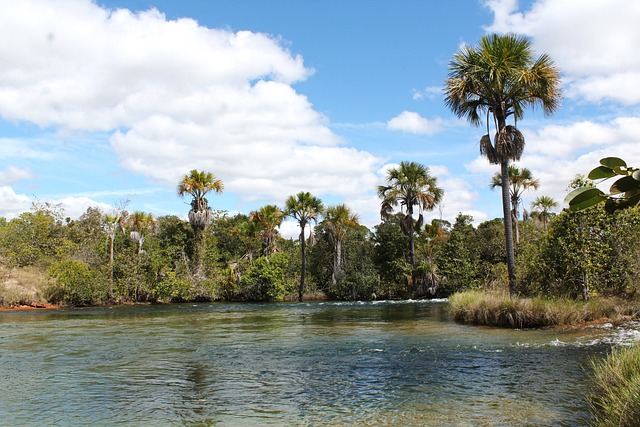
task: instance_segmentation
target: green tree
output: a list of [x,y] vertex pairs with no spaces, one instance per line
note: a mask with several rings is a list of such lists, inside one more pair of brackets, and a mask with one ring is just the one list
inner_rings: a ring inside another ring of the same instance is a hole
[[557,202],[552,198],[548,196],[538,196],[531,204],[532,212],[536,218],[542,221],[544,231],[547,232],[547,224],[552,214],[552,210],[557,207]]
[[353,213],[347,205],[343,204],[333,206],[329,206],[324,213],[324,220],[322,223],[323,228],[328,232],[333,245],[334,256],[333,259],[332,284],[335,286],[342,276],[342,267],[343,261],[342,244],[349,230],[359,226],[359,219],[357,214]]
[[188,215],[190,223],[196,233],[197,234],[206,228],[211,218],[211,209],[205,196],[210,192],[218,193],[222,193],[224,189],[224,185],[222,180],[216,178],[211,172],[199,171],[192,169],[189,174],[182,177],[177,187],[177,192],[180,197],[185,197],[186,194],[192,195],[191,208]]
[[112,292],[114,271],[114,259],[116,234],[119,231],[124,234],[126,230],[126,228],[128,213],[126,210],[118,211],[111,214],[107,213],[103,215],[102,220],[103,229],[109,238],[109,287],[110,285],[109,296]]
[[464,290],[473,289],[478,288],[482,283],[482,270],[480,260],[481,252],[477,233],[472,224],[473,218],[468,215],[459,214],[456,219],[448,239],[443,248],[438,262],[439,266],[439,270],[446,280],[444,280],[443,289],[445,293],[449,294]]
[[288,216],[298,221],[301,231],[299,238],[301,249],[301,258],[302,262],[300,282],[298,293],[298,297],[300,301],[302,300],[306,275],[306,248],[305,227],[312,221],[316,223],[323,209],[323,205],[320,199],[312,195],[308,192],[299,192],[296,196],[293,195],[288,197],[285,203],[285,210]]
[[[520,244],[519,221],[519,208],[522,204],[522,196],[525,191],[531,189],[537,189],[539,186],[539,181],[533,178],[532,172],[527,168],[521,169],[514,165],[508,165],[509,189],[511,208],[512,220],[515,227],[515,240],[516,244]],[[493,177],[490,184],[491,189],[498,187],[502,188],[502,176],[500,172],[496,172]]]
[[[491,163],[500,165],[503,211],[510,292],[513,296],[516,291],[515,260],[509,191],[508,167],[510,162],[520,160],[524,147],[524,135],[516,128],[517,120],[522,119],[526,107],[540,107],[548,114],[555,112],[559,105],[561,97],[559,72],[548,55],[544,54],[535,59],[530,42],[527,38],[510,34],[500,35],[494,34],[482,37],[478,46],[463,46],[453,57],[449,65],[449,75],[445,82],[445,104],[460,118],[467,118],[472,125],[481,125],[482,117],[486,113],[487,134],[480,139],[480,151]],[[490,116],[492,116],[496,131],[493,141],[490,136]],[[513,120],[513,125],[506,124],[511,116]]]
[[[440,201],[444,192],[437,184],[437,178],[430,175],[429,168],[417,163],[404,161],[396,168],[392,168],[387,171],[386,181],[387,185],[378,186],[377,190],[378,196],[382,199],[381,206],[381,214],[383,218],[388,217],[398,205],[405,215],[401,224],[404,232],[409,236],[410,242],[409,254],[412,271],[412,285],[416,291],[415,274],[416,267],[415,252],[415,231],[421,227],[423,220],[423,211],[432,210]],[[416,221],[413,216],[416,206],[418,217]]]
[[401,223],[404,221],[405,215],[401,213],[387,216],[374,229],[374,235],[373,239],[375,244],[374,260],[380,275],[382,288],[378,295],[382,296],[391,297],[400,296],[405,297],[410,295],[406,288],[412,273],[412,269],[408,255],[410,244],[409,236],[402,231]]
[[285,214],[277,205],[266,205],[256,211],[252,211],[249,216],[249,220],[258,226],[257,234],[259,235],[262,243],[262,253],[266,258],[277,250],[276,243],[278,236],[277,228],[281,225],[284,219]]

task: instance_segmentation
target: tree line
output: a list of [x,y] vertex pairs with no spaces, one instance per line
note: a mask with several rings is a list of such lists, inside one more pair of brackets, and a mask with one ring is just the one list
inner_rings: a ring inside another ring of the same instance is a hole
[[[509,281],[503,219],[497,218],[474,226],[472,217],[460,213],[453,223],[442,219],[424,220],[424,211],[435,208],[444,193],[426,167],[413,162],[403,162],[388,172],[386,183],[377,189],[381,199],[381,222],[371,229],[359,224],[359,217],[345,204],[325,207],[320,199],[304,191],[288,197],[283,208],[269,204],[246,215],[212,210],[205,196],[223,191],[222,183],[212,173],[193,171],[178,184],[178,194],[192,197],[188,221],[175,216],[155,217],[147,212],[127,212],[124,206],[107,213],[92,207],[77,219],[66,218],[58,206],[40,203],[12,220],[0,219],[0,255],[6,266],[34,268],[48,277],[44,297],[51,302],[72,305],[141,302],[218,301],[272,301],[323,298],[347,300],[442,297],[467,289],[508,289]],[[558,214],[550,212],[554,200],[542,195],[530,205],[531,215],[512,214],[520,239],[514,242],[515,270],[519,278],[518,294],[524,295],[587,297],[596,294],[627,296],[636,294],[640,261],[640,209],[634,206],[608,215],[603,203],[578,212],[567,209]],[[277,229],[288,216],[297,222],[301,231],[298,239],[284,239]],[[519,178],[509,181],[513,206],[522,206]],[[513,167],[513,178],[524,174]],[[533,179],[525,170],[525,182]],[[574,180],[574,188],[586,180]]]

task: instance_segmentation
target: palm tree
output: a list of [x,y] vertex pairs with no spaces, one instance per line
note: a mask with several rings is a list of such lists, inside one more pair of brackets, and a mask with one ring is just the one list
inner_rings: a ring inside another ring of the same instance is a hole
[[301,246],[302,267],[300,283],[298,297],[301,302],[304,291],[304,286],[306,274],[306,251],[305,228],[310,221],[317,222],[318,218],[323,210],[323,205],[320,199],[313,196],[308,192],[300,192],[296,195],[289,196],[285,203],[285,211],[288,216],[297,220],[301,230],[299,238]]
[[140,211],[136,211],[128,216],[128,225],[131,227],[130,238],[138,243],[138,255],[143,254],[143,244],[145,240],[145,233],[146,233],[154,228],[156,224],[156,220],[152,214]]
[[218,194],[223,192],[224,186],[222,180],[218,179],[210,172],[198,171],[194,169],[189,174],[184,176],[180,181],[177,187],[177,193],[181,198],[188,194],[192,195],[191,208],[188,215],[190,223],[196,234],[204,230],[209,222],[211,215],[211,209],[208,205],[208,201],[205,196],[212,191]]
[[[405,213],[402,223],[403,232],[410,237],[410,258],[412,269],[412,278],[414,290],[416,285],[415,274],[416,267],[415,256],[415,243],[414,238],[415,230],[423,224],[423,216],[422,212],[432,210],[440,201],[444,192],[437,184],[437,178],[430,175],[429,168],[414,162],[401,162],[399,166],[388,170],[386,179],[387,185],[378,186],[377,190],[378,196],[382,198],[381,209],[382,219],[387,218],[393,213],[393,208],[399,205],[401,210]],[[418,207],[418,220],[414,221],[414,207]]]
[[359,226],[359,218],[357,214],[353,213],[349,207],[344,204],[333,206],[329,206],[324,213],[325,220],[322,223],[323,228],[327,231],[334,246],[334,254],[332,278],[333,285],[336,285],[342,273],[342,264],[343,260],[342,251],[342,243],[349,230]]
[[114,266],[115,238],[117,230],[120,229],[124,235],[127,221],[128,213],[126,210],[122,210],[114,213],[115,214],[104,214],[102,218],[104,231],[105,230],[110,241],[110,255],[109,259],[110,271],[110,283],[109,296],[112,292],[113,280]]
[[532,209],[536,214],[537,217],[542,220],[543,224],[543,228],[546,233],[547,227],[547,223],[549,218],[551,214],[551,210],[557,206],[557,202],[553,198],[546,196],[538,196],[531,204]]
[[260,228],[258,233],[262,241],[262,251],[265,258],[276,250],[275,244],[275,240],[278,234],[276,228],[280,226],[284,219],[284,213],[277,205],[266,205],[256,211],[252,211],[249,216],[249,221],[255,223]]
[[[519,244],[519,227],[518,223],[519,217],[519,207],[522,203],[522,195],[526,189],[537,189],[539,186],[539,181],[533,178],[531,171],[527,168],[523,168],[521,169],[513,165],[508,165],[508,174],[510,186],[509,192],[510,196],[511,210],[512,220],[515,226],[515,238],[516,244]],[[500,172],[496,172],[491,181],[490,187],[493,189],[502,185],[502,176]]]
[[[541,107],[547,115],[556,111],[561,100],[560,77],[558,70],[549,56],[544,53],[535,59],[530,42],[526,37],[510,34],[500,35],[494,34],[482,37],[478,46],[463,46],[453,57],[449,65],[449,75],[445,82],[445,104],[460,118],[467,118],[472,125],[480,126],[483,114],[486,114],[487,134],[480,139],[480,153],[488,158],[490,164],[500,164],[503,211],[510,294],[514,295],[516,291],[515,262],[509,191],[508,166],[510,162],[519,160],[524,149],[524,136],[516,129],[517,120],[522,119],[526,107]],[[493,141],[490,136],[490,115],[496,131]],[[513,126],[506,122],[511,116],[513,120]]]

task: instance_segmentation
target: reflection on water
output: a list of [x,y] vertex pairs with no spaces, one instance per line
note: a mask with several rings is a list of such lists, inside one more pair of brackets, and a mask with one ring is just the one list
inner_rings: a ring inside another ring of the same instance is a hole
[[584,425],[589,419],[584,396],[588,389],[589,358],[605,354],[615,340],[638,340],[640,326],[556,330],[510,330],[463,326],[450,321],[443,302],[412,301],[363,303],[215,304],[130,307],[6,313],[0,314],[0,420],[11,420],[11,425],[312,425],[439,426]]

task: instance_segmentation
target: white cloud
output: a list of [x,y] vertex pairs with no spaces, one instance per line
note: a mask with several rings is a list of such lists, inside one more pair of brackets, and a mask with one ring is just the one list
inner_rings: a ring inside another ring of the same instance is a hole
[[14,166],[10,166],[4,170],[0,170],[0,185],[6,185],[15,183],[23,180],[33,178],[33,173],[27,168],[19,168]]
[[7,219],[11,219],[28,210],[31,205],[31,199],[27,196],[16,194],[11,187],[4,185],[0,187],[0,205],[2,208],[0,215]]
[[640,56],[632,54],[640,43],[640,2],[633,0],[587,1],[579,0],[539,0],[534,2],[529,10],[522,12],[517,10],[518,2],[514,0],[489,0],[485,2],[494,12],[494,23],[485,29],[491,32],[515,32],[531,36],[538,51],[547,53],[553,58],[565,77],[566,95],[593,102],[611,100],[628,105],[640,103],[640,86],[634,84],[640,75]]
[[424,118],[415,112],[404,111],[387,122],[387,127],[391,130],[402,131],[415,134],[426,135],[432,135],[440,131],[442,127],[441,119],[431,120]]
[[413,100],[421,100],[425,98],[432,99],[437,99],[442,96],[443,91],[443,87],[439,86],[434,86],[430,87],[427,87],[421,90],[414,89],[411,91]]
[[306,97],[296,92],[291,85],[309,77],[314,71],[304,66],[302,57],[289,52],[282,41],[266,34],[205,28],[192,19],[168,20],[156,10],[134,13],[127,10],[107,10],[88,0],[24,0],[18,4],[0,3],[0,33],[13,42],[0,44],[0,115],[7,120],[31,122],[43,127],[53,126],[63,130],[112,132],[110,142],[124,168],[173,188],[180,176],[195,168],[212,171],[225,182],[226,189],[245,201],[260,200],[277,201],[301,189],[315,194],[360,195],[374,187],[381,160],[369,153],[348,147],[327,127],[327,119],[316,111]]

